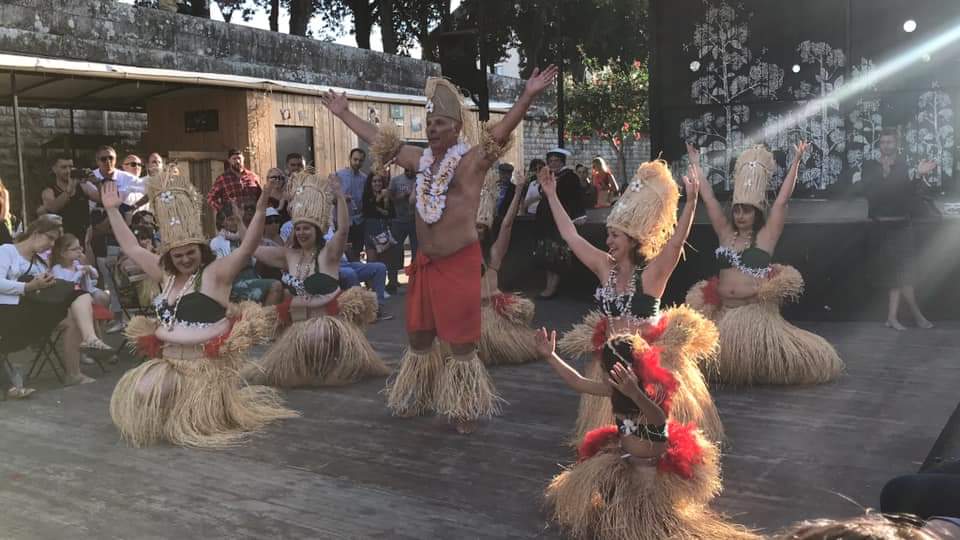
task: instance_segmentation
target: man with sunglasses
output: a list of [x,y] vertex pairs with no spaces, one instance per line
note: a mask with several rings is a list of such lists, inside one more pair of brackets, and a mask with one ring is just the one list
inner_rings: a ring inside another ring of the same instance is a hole
[[[111,310],[115,315],[115,322],[107,331],[112,333],[121,330],[124,325],[119,302],[119,294],[113,276],[113,271],[121,251],[106,218],[106,213],[100,203],[99,190],[91,196],[90,222],[93,229],[92,247],[96,258],[98,269],[104,281],[105,289],[111,293]],[[138,177],[124,170],[117,169],[117,154],[115,149],[109,146],[100,146],[96,150],[97,169],[93,171],[91,179],[97,186],[106,181],[112,181],[116,183],[119,194],[124,202],[121,206],[121,213],[128,213],[145,195],[145,185]]]

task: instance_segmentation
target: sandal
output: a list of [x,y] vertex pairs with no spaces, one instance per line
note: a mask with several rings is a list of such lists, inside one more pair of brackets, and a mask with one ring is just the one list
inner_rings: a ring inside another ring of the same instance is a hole
[[32,388],[18,387],[11,387],[7,393],[7,399],[23,399],[28,397],[36,391],[36,390]]
[[81,343],[80,347],[81,351],[92,358],[102,360],[107,359],[113,355],[115,351],[107,344],[98,338],[92,338]]

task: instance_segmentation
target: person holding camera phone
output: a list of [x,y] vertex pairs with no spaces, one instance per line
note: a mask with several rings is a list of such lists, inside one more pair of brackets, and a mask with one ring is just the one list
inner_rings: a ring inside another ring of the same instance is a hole
[[42,203],[37,214],[56,214],[62,217],[64,232],[72,234],[78,238],[84,238],[90,223],[90,200],[96,200],[96,188],[90,180],[93,171],[87,169],[75,169],[73,161],[69,156],[62,155],[55,157],[51,164],[51,170],[55,177],[54,182],[42,191],[41,195]]
[[83,384],[95,381],[80,371],[80,352],[99,358],[112,356],[113,350],[97,336],[95,332],[91,294],[77,290],[72,283],[55,279],[48,266],[39,254],[50,250],[62,233],[62,222],[58,216],[44,216],[32,222],[12,243],[0,246],[0,349],[6,352],[15,352],[32,345],[51,333],[61,322],[65,323],[63,354],[66,385]]

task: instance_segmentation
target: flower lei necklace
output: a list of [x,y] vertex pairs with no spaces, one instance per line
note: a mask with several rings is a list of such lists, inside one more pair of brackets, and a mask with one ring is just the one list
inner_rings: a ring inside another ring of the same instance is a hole
[[428,224],[436,223],[442,216],[446,200],[446,194],[460,160],[471,149],[468,144],[460,142],[447,150],[439,166],[436,175],[431,170],[435,160],[432,151],[429,147],[424,150],[419,163],[419,168],[415,188],[417,210],[423,220]]
[[[171,275],[167,283],[163,288],[158,300],[154,305],[157,318],[162,326],[166,327],[168,330],[172,330],[178,319],[177,315],[180,303],[187,292],[194,289],[197,281],[203,269],[202,265],[194,274],[189,277],[179,292],[172,309],[167,301],[167,296],[173,287],[176,275]],[[167,305],[161,308],[165,304]]]

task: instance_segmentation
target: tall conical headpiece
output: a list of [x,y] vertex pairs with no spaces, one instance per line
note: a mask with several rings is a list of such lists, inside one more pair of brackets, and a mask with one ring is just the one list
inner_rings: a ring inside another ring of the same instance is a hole
[[647,260],[656,257],[672,235],[676,225],[679,196],[677,185],[666,163],[662,159],[641,164],[620,199],[616,202],[607,219],[607,226],[620,231],[641,243],[640,251]]
[[165,167],[158,173],[147,178],[147,190],[157,222],[161,238],[160,250],[162,255],[172,249],[192,244],[205,244],[207,240],[203,230],[201,215],[203,200],[191,182],[180,175],[179,169],[174,163]]

